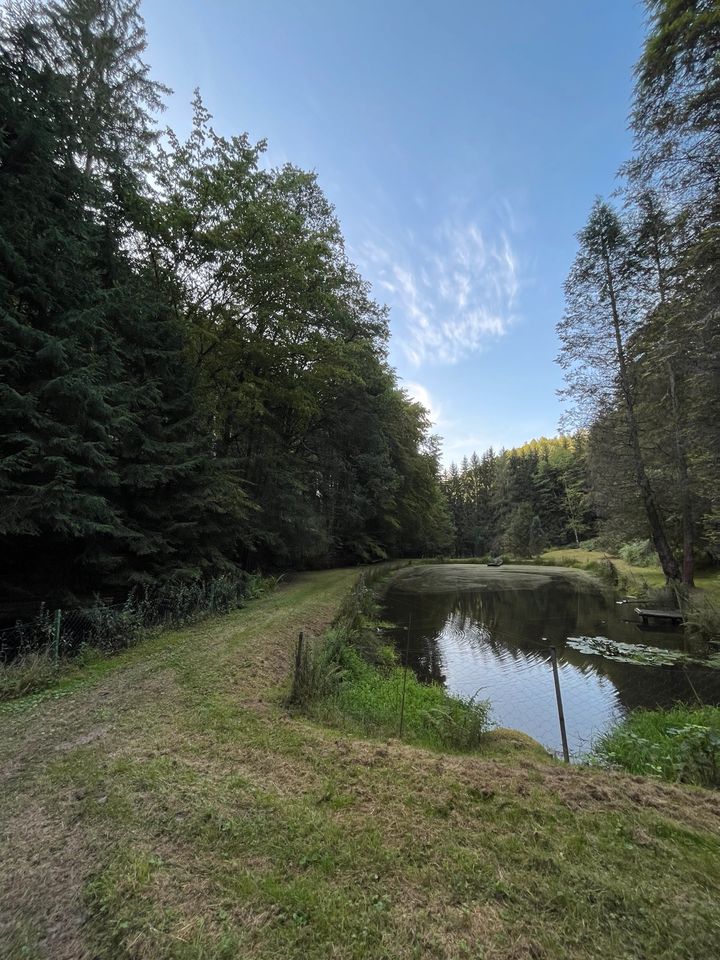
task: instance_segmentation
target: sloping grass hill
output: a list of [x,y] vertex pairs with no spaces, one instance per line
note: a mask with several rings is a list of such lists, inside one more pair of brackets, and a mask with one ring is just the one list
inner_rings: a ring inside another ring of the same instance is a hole
[[543,761],[520,744],[514,752],[491,736],[480,755],[447,755],[391,742],[362,740],[289,714],[282,704],[297,631],[318,635],[325,629],[356,575],[351,569],[306,574],[237,613],[161,637],[54,691],[9,704],[0,709],[0,872],[0,957],[9,958],[180,960],[255,958],[259,960],[409,960],[413,958],[626,958],[707,959],[718,955],[720,937],[720,796],[716,793]]

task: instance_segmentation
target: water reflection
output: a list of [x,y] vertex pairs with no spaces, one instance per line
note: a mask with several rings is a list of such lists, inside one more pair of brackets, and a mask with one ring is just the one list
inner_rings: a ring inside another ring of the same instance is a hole
[[[682,630],[639,628],[631,605],[618,607],[613,597],[589,580],[542,571],[542,576],[509,589],[511,570],[506,581],[484,577],[480,567],[473,584],[464,570],[455,583],[448,568],[425,567],[400,574],[388,592],[382,617],[399,626],[393,631],[399,652],[423,681],[444,683],[453,693],[490,699],[496,721],[501,725],[523,730],[556,752],[561,748],[548,648],[552,644],[557,650],[570,749],[576,755],[587,751],[593,739],[619,717],[636,707],[668,706],[679,700],[720,703],[720,672],[699,667],[659,667],[624,663],[582,653],[566,645],[567,637],[603,635],[615,641],[685,649],[688,643]],[[425,581],[431,593],[421,589]]]

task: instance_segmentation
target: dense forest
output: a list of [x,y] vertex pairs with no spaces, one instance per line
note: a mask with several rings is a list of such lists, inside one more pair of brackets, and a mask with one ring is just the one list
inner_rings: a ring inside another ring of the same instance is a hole
[[720,184],[720,5],[714,0],[646,0],[650,28],[636,72],[635,98],[631,121],[636,149],[621,172],[620,188],[613,203],[598,198],[578,236],[579,249],[565,286],[567,311],[558,326],[568,408],[567,425],[578,431],[573,439],[548,448],[477,457],[450,472],[444,484],[459,533],[456,545],[465,552],[506,549],[528,555],[544,542],[570,542],[595,531],[610,545],[648,538],[668,580],[692,586],[696,561],[720,561]]
[[612,203],[598,198],[590,212],[566,286],[566,312],[558,327],[568,409],[564,437],[473,457],[441,474],[439,439],[431,435],[428,413],[402,390],[387,358],[388,316],[346,254],[338,221],[313,172],[266,162],[264,142],[219,135],[198,92],[189,136],[183,138],[158,123],[169,90],[151,76],[139,0],[58,0],[5,6],[0,18],[0,585],[4,598],[61,600],[126,594],[135,587],[205,579],[241,569],[303,567],[441,553],[534,555],[546,546],[599,537],[612,544],[648,539],[668,579],[692,585],[696,560],[720,560],[720,418],[717,414],[720,377],[720,126],[718,119],[720,8],[709,0],[647,0],[649,31],[637,70],[632,126],[636,143]]
[[720,559],[720,506],[718,476],[720,461],[720,308],[720,126],[718,119],[720,79],[720,6],[708,0],[648,0],[649,32],[636,72],[635,100],[631,121],[635,139],[635,152],[623,169],[620,195],[615,205],[598,198],[579,237],[579,252],[566,283],[566,313],[558,328],[562,349],[560,360],[566,374],[566,391],[575,419],[590,428],[590,469],[595,498],[609,528],[649,535],[667,579],[692,585],[697,555]]
[[136,585],[210,577],[228,570],[329,564],[435,551],[451,543],[450,521],[440,488],[438,442],[430,435],[427,412],[404,393],[386,359],[389,320],[346,255],[338,222],[314,175],[291,165],[271,169],[262,157],[266,144],[217,134],[198,92],[187,140],[156,124],[168,90],[153,79],[143,57],[146,41],[138,0],[66,0],[6,7],[1,19],[0,66],[0,589],[5,598],[67,598],[123,594]]
[[581,431],[573,436],[534,440],[516,449],[496,453],[491,449],[464,459],[459,467],[453,463],[444,476],[443,487],[455,529],[454,553],[458,556],[479,556],[505,553],[519,557],[535,556],[548,546],[569,543],[575,545],[597,534],[597,519],[592,503],[587,456],[588,440]]

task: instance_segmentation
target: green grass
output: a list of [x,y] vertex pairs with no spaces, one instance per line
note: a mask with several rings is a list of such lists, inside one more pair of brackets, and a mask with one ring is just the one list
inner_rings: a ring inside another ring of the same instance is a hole
[[[645,587],[660,588],[665,587],[665,577],[659,565],[645,566],[633,566],[618,556],[607,554],[601,551],[567,547],[548,550],[543,553],[541,559],[545,562],[591,570],[607,555],[621,575],[627,579],[629,585],[640,591]],[[696,587],[714,601],[720,603],[720,569],[705,569],[697,572],[695,578]]]
[[411,669],[403,669],[395,650],[385,643],[381,623],[377,619],[379,597],[393,571],[386,568],[364,572],[341,606],[332,629],[318,642],[301,644],[297,648],[289,702],[314,718],[363,736],[390,737],[400,735],[408,742],[437,749],[466,751],[480,748],[490,727],[490,705],[485,701],[461,698],[450,694],[439,684],[422,684]]
[[395,737],[399,735],[401,726],[404,739],[408,742],[442,750],[472,750],[482,746],[484,736],[490,728],[490,706],[486,701],[469,700],[449,695],[440,685],[422,684],[411,670],[406,671],[397,666],[381,669],[370,666],[351,648],[345,648],[342,655],[342,674],[336,689],[311,705],[311,715],[363,736]]
[[671,709],[661,710],[638,710],[601,739],[596,746],[595,753],[600,760],[636,774],[656,776],[666,780],[689,783],[711,787],[720,787],[720,708],[708,706],[697,707],[679,705]]
[[[146,645],[157,640],[159,617],[165,626],[160,643],[166,643],[173,626],[190,624],[241,607],[275,588],[282,578],[240,574],[236,577],[224,576],[214,580],[172,585],[156,597],[136,598],[131,595],[121,607],[100,604],[83,610],[89,632],[82,643],[67,649],[61,633],[58,656],[53,654],[46,638],[52,619],[45,607],[36,619],[16,627],[21,642],[19,655],[8,662],[0,662],[0,704],[25,697],[25,702],[33,702],[74,689],[77,684],[112,669],[111,658],[118,657],[118,665],[131,662],[127,652],[138,645]],[[35,700],[26,701],[32,693]]]
[[92,956],[98,960],[277,960],[422,960],[616,958],[702,960],[715,955],[720,924],[720,798],[717,793],[541,760],[519,735],[491,732],[480,755],[443,754],[402,741],[362,737],[288,713],[284,706],[297,632],[320,638],[356,578],[352,569],[306,575],[238,612],[167,634],[100,665],[91,663],[64,694],[0,707],[0,854],[4,883],[0,887],[0,955],[9,960]]

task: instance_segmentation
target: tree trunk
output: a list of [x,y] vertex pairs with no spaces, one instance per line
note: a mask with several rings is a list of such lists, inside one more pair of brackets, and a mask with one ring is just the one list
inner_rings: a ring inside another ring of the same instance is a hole
[[[681,508],[683,546],[682,583],[688,587],[694,587],[694,526],[688,467],[687,454],[681,431],[679,405],[677,397],[675,371],[669,358],[665,358],[668,376],[669,392],[673,416],[673,433]],[[656,235],[653,250],[653,254],[658,284],[658,291],[661,305],[667,305],[667,287],[660,249]]]
[[675,373],[672,365],[668,359],[667,364],[669,389],[673,413],[673,422],[678,483],[680,493],[683,540],[682,582],[685,586],[694,587],[694,526],[686,450],[680,430],[679,406],[677,398]]
[[609,256],[604,249],[605,270],[611,307],[613,329],[615,338],[620,384],[624,401],[626,422],[637,482],[640,490],[651,533],[651,538],[667,581],[679,581],[681,577],[679,567],[668,540],[658,505],[646,471],[639,438],[639,433],[632,391],[622,339],[619,314]]

